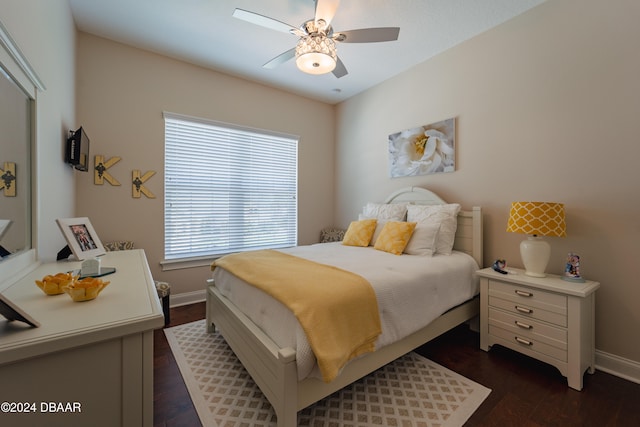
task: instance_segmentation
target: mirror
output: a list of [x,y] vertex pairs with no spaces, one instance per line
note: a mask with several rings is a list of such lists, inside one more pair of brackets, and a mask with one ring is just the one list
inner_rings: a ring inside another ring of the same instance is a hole
[[[32,173],[32,158],[37,142],[35,120],[37,108],[37,92],[46,90],[43,84],[8,32],[4,25],[0,20],[0,169],[4,170],[0,174],[2,186],[0,190],[0,219],[4,225],[0,238],[0,245],[10,254],[0,258],[0,290],[18,275],[37,264],[37,257],[33,242],[35,218],[32,214],[33,202],[37,189]],[[6,192],[7,183],[12,184]],[[6,174],[9,169],[12,174]]]
[[5,260],[14,255],[31,248],[31,154],[31,124],[32,100],[11,77],[6,69],[0,63],[0,252],[1,260]]

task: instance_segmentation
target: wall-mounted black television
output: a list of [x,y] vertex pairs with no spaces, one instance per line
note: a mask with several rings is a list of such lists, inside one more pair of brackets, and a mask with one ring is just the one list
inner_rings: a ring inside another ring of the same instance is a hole
[[89,166],[89,139],[81,126],[78,130],[69,132],[71,133],[67,140],[65,154],[65,161],[76,169],[82,171],[87,171]]

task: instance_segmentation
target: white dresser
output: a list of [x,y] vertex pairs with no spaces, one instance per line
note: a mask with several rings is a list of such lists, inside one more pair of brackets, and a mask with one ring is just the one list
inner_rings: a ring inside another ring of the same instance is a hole
[[164,323],[163,313],[143,250],[108,252],[101,259],[102,267],[115,267],[117,272],[102,278],[111,282],[94,301],[73,302],[68,295],[46,296],[36,285],[34,281],[48,275],[80,268],[80,262],[60,262],[43,264],[1,292],[41,324],[37,329],[17,321],[9,322],[0,316],[0,425],[23,426],[129,426],[136,427],[153,425],[153,330],[162,327]]
[[552,275],[542,278],[536,278],[525,275],[523,270],[510,269],[512,273],[504,275],[496,272],[489,267],[477,272],[480,277],[480,348],[486,351],[495,343],[530,356],[555,366],[567,379],[569,387],[578,390],[582,389],[584,372],[594,373],[595,367],[594,317],[595,305],[595,292],[601,285],[597,282],[589,281],[578,283],[563,280],[558,276]]

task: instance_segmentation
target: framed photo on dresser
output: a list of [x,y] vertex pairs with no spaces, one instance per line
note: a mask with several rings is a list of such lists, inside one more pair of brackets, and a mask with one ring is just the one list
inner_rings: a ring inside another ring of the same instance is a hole
[[87,259],[96,257],[105,254],[106,252],[101,242],[90,221],[87,217],[74,218],[56,219],[57,223],[61,230],[67,242],[69,248],[75,257],[81,261]]

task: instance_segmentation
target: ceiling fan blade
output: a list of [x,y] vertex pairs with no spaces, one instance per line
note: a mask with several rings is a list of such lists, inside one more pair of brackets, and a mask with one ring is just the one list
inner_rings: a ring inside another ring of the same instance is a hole
[[288,50],[277,56],[268,62],[263,65],[263,68],[273,69],[295,57],[295,48],[291,48],[293,49]]
[[344,64],[338,56],[336,66],[332,72],[336,78],[340,78],[348,74],[347,70]]
[[377,42],[394,41],[398,39],[400,28],[398,27],[380,27],[378,28],[370,28],[344,31],[334,34],[333,37],[336,41],[347,43],[364,43]]
[[256,13],[241,9],[236,8],[233,13],[233,17],[258,25],[271,29],[278,31],[290,33],[293,31],[297,31],[298,29],[286,23]]
[[327,26],[330,24],[335,14],[341,0],[316,0],[315,18],[313,19],[317,22],[321,19],[325,21]]

